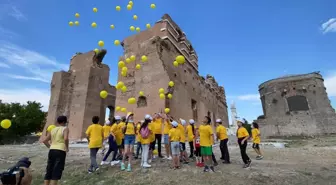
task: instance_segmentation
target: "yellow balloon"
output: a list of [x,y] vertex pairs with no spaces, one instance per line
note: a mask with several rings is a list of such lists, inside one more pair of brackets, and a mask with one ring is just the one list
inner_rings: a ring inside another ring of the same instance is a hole
[[96,26],[98,25],[94,22],[90,25],[94,28],[98,27]]
[[173,64],[175,67],[178,67],[179,63],[176,61],[174,61]]
[[129,5],[133,6],[133,1],[129,1],[128,5],[129,3]]
[[170,111],[170,109],[169,108],[165,108],[165,113],[169,113]]
[[124,86],[122,86],[118,84],[117,83],[116,88],[118,90],[120,89]]
[[75,15],[76,18],[79,18],[80,16],[79,12],[78,14],[77,12]]
[[153,154],[156,155],[158,155],[158,151],[157,150],[153,150]]
[[148,29],[152,26],[149,24],[150,23],[146,24],[146,28]]
[[110,24],[110,28],[113,29],[116,27],[112,24],[111,26]]
[[181,55],[180,55],[176,57],[176,61],[180,64],[184,64],[185,62],[185,57]]
[[47,128],[47,132],[52,132],[50,131],[56,127],[53,123],[51,126],[50,124]]
[[144,92],[142,91],[140,91],[139,94],[139,96],[144,96]]
[[93,12],[95,12],[95,13],[99,10],[97,8],[93,8]]
[[118,67],[121,68],[122,68],[126,65],[125,64],[123,61],[119,61],[118,63]]
[[116,6],[116,10],[119,11],[121,10],[121,7],[120,6]]
[[148,60],[147,56],[143,55],[141,58],[142,62],[147,62]]
[[159,91],[160,94],[165,92],[164,88],[160,88]]
[[139,64],[137,64],[136,67],[136,69],[139,69],[137,70],[141,69],[141,65]]
[[75,21],[75,25],[78,26],[79,25],[79,21]]
[[155,4],[151,4],[150,6],[153,10],[154,8],[155,10],[156,6]]
[[167,84],[171,87],[173,87],[174,86],[174,82],[172,81],[171,81]]
[[138,19],[138,16],[137,15],[133,15],[133,19],[136,20]]
[[127,72],[126,71],[122,71],[121,74],[124,78],[125,77],[127,76]]
[[135,55],[131,55],[130,59],[132,60],[130,61],[135,61],[136,59]]
[[136,27],[136,31],[139,32],[140,32],[140,27]]
[[126,63],[130,63],[131,62],[130,58],[126,58]]
[[134,26],[130,26],[130,30],[133,31],[135,30],[135,27]]
[[114,43],[117,47],[120,43],[120,41],[119,40],[115,40]]
[[127,10],[131,10],[132,9],[132,5],[128,4],[127,6]]
[[122,113],[123,112],[127,112],[127,109],[125,108],[121,108]]
[[120,111],[121,107],[119,106],[117,106],[116,109],[116,111]]
[[100,92],[100,97],[104,99],[108,96],[108,92],[104,90]]
[[121,88],[122,92],[126,92],[127,91],[127,87],[125,86],[124,86]]
[[123,67],[122,70],[123,72],[127,72],[128,70],[128,68],[127,67]]
[[69,22],[69,26],[73,26],[74,23],[71,21]]
[[117,86],[120,86],[122,88],[124,85],[124,83],[120,81],[117,83]]
[[162,93],[158,96],[160,96],[160,99],[165,99],[165,95]]
[[136,103],[136,99],[133,97],[131,98],[129,98],[128,101],[129,104],[135,104]]
[[1,127],[5,129],[8,129],[11,125],[11,121],[9,119],[5,119],[1,121]]
[[172,94],[169,94],[167,95],[170,100],[172,98]]
[[97,55],[99,53],[99,49],[95,48],[94,51]]
[[104,47],[104,41],[101,41],[101,39],[98,43],[98,44],[100,47]]

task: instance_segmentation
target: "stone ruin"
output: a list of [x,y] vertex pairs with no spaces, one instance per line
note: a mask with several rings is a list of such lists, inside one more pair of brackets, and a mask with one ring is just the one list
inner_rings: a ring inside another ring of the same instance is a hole
[[321,74],[316,72],[307,74],[288,76],[267,81],[258,86],[261,99],[264,115],[259,116],[258,120],[254,120],[259,124],[262,135],[262,137],[287,136],[310,136],[336,133],[336,116],[335,111],[332,107],[324,85],[324,80]]
[[[87,128],[91,123],[92,116],[100,116],[100,123],[104,125],[106,108],[110,108],[110,117],[114,116],[115,99],[116,99],[115,93],[116,91],[115,87],[109,84],[109,66],[101,63],[106,53],[106,50],[102,50],[96,54],[93,50],[87,53],[76,53],[72,58],[70,62],[70,68],[66,73],[65,71],[55,72],[53,75],[51,83],[51,94],[47,119],[47,123],[44,128],[42,136],[40,140],[46,135],[46,128],[50,125],[55,123],[58,116],[63,115],[68,116],[68,126],[70,130],[70,140],[80,140],[86,137],[85,132]],[[105,90],[110,94],[105,100],[100,97],[100,91]]]
[[[207,114],[213,121],[217,118],[222,119],[224,124],[228,127],[228,116],[226,99],[224,87],[218,85],[214,77],[208,74],[205,78],[199,75],[198,68],[198,57],[196,52],[187,38],[186,35],[172,19],[169,15],[165,14],[152,28],[126,38],[122,43],[124,50],[124,55],[120,60],[124,60],[132,55],[136,55],[136,61],[126,65],[128,69],[127,77],[123,77],[119,71],[118,81],[122,81],[126,85],[128,90],[124,93],[117,91],[116,106],[125,107],[128,111],[135,112],[135,120],[142,120],[145,114],[151,114],[155,112],[164,112],[164,108],[170,108],[170,114],[175,118],[182,118],[186,120],[193,119],[200,123]],[[182,66],[174,67],[173,62],[177,55],[183,55],[187,61]],[[164,87],[166,94],[171,93],[174,98],[161,101],[158,90]],[[137,102],[136,106],[128,104],[128,98],[136,96]],[[145,63],[140,61],[142,55],[146,55],[149,60]],[[172,88],[168,86],[168,81],[173,81],[176,85]],[[141,70],[135,70],[136,63],[142,65]],[[145,96],[139,96],[139,91],[144,91]],[[117,112],[120,115],[126,114]]]

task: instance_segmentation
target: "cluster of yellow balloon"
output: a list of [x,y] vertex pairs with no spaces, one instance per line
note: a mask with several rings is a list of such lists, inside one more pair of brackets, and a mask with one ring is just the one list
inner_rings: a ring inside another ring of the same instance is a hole
[[11,127],[11,121],[9,119],[5,119],[1,121],[1,127],[5,129],[9,129],[7,128]]
[[125,108],[121,108],[120,106],[116,106],[116,107],[115,111],[119,112],[119,111],[123,112],[127,112],[127,109]]
[[117,83],[116,88],[117,90],[121,90],[124,94],[127,90],[127,87],[125,86],[123,82],[121,82],[121,81]]
[[[74,21],[76,22],[70,21],[69,24],[69,26],[73,26],[75,24],[77,26],[79,26],[79,21]],[[75,17],[78,18],[80,17],[80,14],[79,13],[75,13]]]
[[185,62],[185,57],[182,55],[178,55],[175,59],[175,61],[173,63],[174,66],[177,67],[180,65],[184,64]]
[[160,99],[165,99],[165,93],[164,95],[165,91],[164,88],[160,88],[159,91],[159,95]]

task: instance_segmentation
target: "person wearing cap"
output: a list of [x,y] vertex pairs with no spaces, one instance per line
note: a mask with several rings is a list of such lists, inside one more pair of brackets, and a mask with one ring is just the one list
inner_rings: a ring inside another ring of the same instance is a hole
[[179,128],[178,130],[178,125],[179,125],[176,121],[172,121],[172,129],[170,129],[169,134],[169,139],[171,143],[171,151],[173,158],[173,165],[174,169],[179,169],[180,167],[180,158],[179,160],[180,152],[180,142],[182,135],[182,134]]
[[152,137],[151,139],[152,131],[152,130],[149,124],[151,122],[151,118],[150,115],[145,115],[145,119],[143,123],[140,128],[140,138],[142,149],[141,166],[141,167],[146,168],[150,168],[151,166],[152,165],[148,164],[149,154],[149,148],[151,143]]
[[186,121],[180,118],[180,122],[178,123],[178,127],[177,127],[180,131],[181,132],[180,145],[181,159],[185,162],[183,163],[187,164],[189,163],[187,154],[186,149],[185,143],[186,141],[186,131],[185,127],[186,125]]
[[163,124],[164,119],[162,118],[161,114],[157,113],[154,115],[153,124],[152,122],[154,129],[154,131],[153,129],[155,135],[154,146],[155,147],[157,141],[158,147],[158,156],[161,158],[163,158],[161,151],[161,142],[162,138]]
[[142,153],[141,141],[140,138],[141,140],[140,136],[141,138],[140,131],[141,125],[144,121],[143,120],[139,122],[136,124],[136,137],[137,147],[136,152],[135,159],[139,159],[138,158],[141,150]]
[[[115,139],[116,137],[114,133],[112,132],[111,131],[112,126],[111,126],[115,121],[115,119],[113,117],[112,123],[111,125],[111,121],[107,121],[105,125],[103,126],[104,132],[104,137],[107,137],[108,140],[109,148],[106,154],[105,154],[101,163],[101,165],[114,163],[116,163],[112,161],[115,161],[116,155],[118,151],[117,145]],[[106,161],[109,156],[113,151],[113,156],[111,162],[108,162]],[[109,129],[107,133],[106,133],[106,130]],[[107,136],[105,135],[107,134]]]
[[131,165],[132,155],[134,150],[134,146],[136,137],[135,138],[136,132],[136,127],[134,123],[133,117],[134,115],[133,113],[129,113],[126,118],[126,122],[124,128],[123,127],[124,139],[124,150],[123,157],[121,165],[121,169],[122,171],[126,169],[125,167],[125,163],[126,157],[128,157],[128,161],[127,170],[129,173],[131,170]]
[[204,172],[208,172],[209,170],[214,171],[214,169],[211,158],[212,158],[213,153],[212,149],[212,145],[214,142],[213,135],[213,131],[211,125],[211,118],[205,115],[202,125],[199,126],[200,141],[201,149],[201,154],[205,164],[204,168]]
[[244,164],[243,168],[247,168],[250,167],[251,163],[251,159],[249,157],[246,152],[247,145],[247,141],[249,138],[249,134],[247,130],[243,126],[243,122],[241,121],[237,121],[238,129],[236,134],[238,139],[238,142],[241,154],[242,159],[244,163]]
[[49,149],[47,164],[45,177],[44,178],[44,184],[47,185],[57,185],[59,180],[61,179],[62,175],[65,165],[66,154],[69,150],[69,129],[70,128],[66,127],[67,121],[67,117],[65,116],[60,116],[57,118],[57,122],[55,126],[43,141],[43,142]]
[[255,158],[258,160],[259,160],[263,159],[263,155],[261,153],[259,145],[260,143],[260,134],[259,127],[258,123],[254,122],[253,121],[252,126],[253,126],[252,131],[251,130],[253,144],[252,147],[256,152],[259,155]]
[[163,142],[165,147],[166,155],[166,159],[170,160],[172,159],[172,155],[170,150],[171,150],[169,138],[169,132],[172,127],[172,123],[171,125],[169,117],[166,113],[164,119],[164,126],[163,130],[164,140]]
[[99,169],[96,158],[98,152],[101,147],[102,147],[104,139],[104,132],[103,128],[99,123],[99,117],[97,116],[93,116],[92,119],[92,123],[87,129],[85,133],[86,133],[88,142],[89,142],[90,156],[91,163],[89,169],[88,168],[88,173],[91,173],[96,171],[99,170]]
[[110,133],[115,136],[113,140],[115,143],[117,147],[116,151],[113,154],[112,160],[111,162],[111,166],[113,166],[119,163],[119,160],[117,160],[118,149],[120,150],[122,143],[122,138],[120,133],[118,132],[122,132],[118,129],[118,126],[121,122],[121,117],[119,116],[115,116],[115,122],[111,127]]
[[192,119],[189,120],[189,125],[187,126],[187,130],[188,140],[190,148],[190,154],[189,158],[193,158],[194,154],[193,156],[194,152],[194,140],[195,132],[195,128],[194,123],[196,122]]
[[228,146],[227,147],[228,140],[227,129],[222,125],[222,121],[221,119],[217,119],[216,122],[217,126],[216,131],[217,140],[221,141],[220,142],[221,159],[223,160],[223,163],[230,163],[230,159],[229,155]]

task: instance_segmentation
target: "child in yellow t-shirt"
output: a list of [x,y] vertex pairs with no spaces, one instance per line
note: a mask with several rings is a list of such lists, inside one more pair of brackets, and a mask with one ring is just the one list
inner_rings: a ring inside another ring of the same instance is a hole
[[222,159],[224,164],[229,164],[230,162],[230,158],[229,154],[228,145],[227,146],[228,140],[227,129],[222,125],[222,121],[221,119],[217,119],[216,122],[217,126],[216,130],[217,140],[221,141],[220,142],[220,147],[221,155],[222,155],[220,159]]
[[175,121],[173,121],[172,124],[173,128],[169,130],[169,138],[171,145],[171,150],[173,158],[173,163],[174,169],[179,169],[180,167],[180,157],[179,159],[180,153],[180,142],[182,135],[182,134],[178,128],[178,123]]
[[250,167],[251,163],[251,161],[249,157],[246,152],[247,145],[247,141],[249,138],[250,137],[248,131],[243,126],[243,122],[241,121],[237,121],[238,131],[237,129],[237,134],[236,134],[238,139],[239,149],[240,147],[241,154],[244,164],[243,168],[247,168]]
[[259,155],[255,158],[258,160],[259,160],[263,159],[263,157],[261,153],[259,145],[260,143],[260,136],[259,125],[255,122],[252,123],[253,128],[251,132],[252,132],[252,137],[253,143],[252,147],[256,152]]
[[140,138],[142,149],[141,166],[141,167],[146,168],[150,168],[151,166],[152,165],[148,164],[149,154],[149,149],[152,139],[151,137],[152,133],[151,126],[150,128],[149,124],[151,121],[151,117],[150,115],[146,115],[143,123],[140,128]]
[[141,122],[137,122],[136,127],[136,137],[137,147],[136,152],[135,159],[139,159],[138,158],[141,150],[142,153],[141,143],[141,139],[140,141],[141,137],[140,132],[141,125],[144,121],[142,120]]

